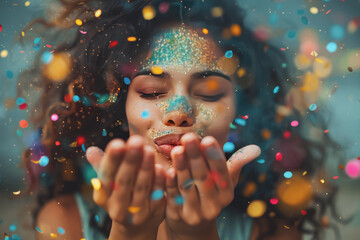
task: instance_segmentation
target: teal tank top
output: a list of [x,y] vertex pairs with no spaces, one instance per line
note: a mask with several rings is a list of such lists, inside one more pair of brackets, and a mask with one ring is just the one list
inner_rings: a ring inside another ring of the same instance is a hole
[[[249,240],[250,238],[252,227],[252,219],[246,215],[238,212],[231,208],[224,208],[218,217],[216,222],[217,226],[218,233],[221,240]],[[106,238],[99,230],[95,229],[90,226],[90,206],[88,202],[82,197],[80,193],[76,193],[75,197],[80,214],[82,222],[83,236],[86,240],[105,240]],[[96,212],[96,217],[95,221],[102,223],[106,217],[106,212],[100,207]]]

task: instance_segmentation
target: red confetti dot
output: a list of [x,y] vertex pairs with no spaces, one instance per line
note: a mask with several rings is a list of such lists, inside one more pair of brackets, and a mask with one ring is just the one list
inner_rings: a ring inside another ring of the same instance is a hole
[[52,48],[52,46],[48,44],[46,44],[46,47],[51,48]]
[[276,161],[281,161],[283,158],[282,153],[281,154],[280,152],[276,153],[276,157],[275,155]]
[[64,101],[67,103],[70,103],[72,100],[72,98],[70,94],[66,94],[64,97]]
[[338,176],[334,176],[333,179],[338,179],[339,177]]
[[287,139],[291,137],[291,132],[289,131],[285,131],[283,135],[284,138]]
[[58,142],[57,140],[55,143],[56,146],[59,146],[60,144],[59,140]]
[[270,201],[271,204],[274,205],[278,204],[278,199],[276,198],[271,198]]
[[116,41],[110,41],[109,48],[112,48],[118,45],[118,41],[114,40]]
[[301,210],[301,213],[304,217],[307,213],[307,211],[303,210]]
[[217,183],[218,182],[219,182],[221,178],[220,174],[216,171],[210,171],[210,176],[213,181]]
[[86,140],[84,136],[79,136],[76,138],[77,146],[80,146],[86,142]]
[[330,131],[328,130],[324,130],[324,133],[328,133]]
[[19,123],[20,127],[22,128],[26,128],[28,126],[28,122],[25,120],[21,120]]
[[241,116],[242,119],[248,119],[249,117],[249,115],[244,115],[246,116]]
[[27,108],[29,106],[25,103],[23,103],[18,106],[20,110],[23,110]]
[[0,23],[0,33],[2,30],[2,25]]

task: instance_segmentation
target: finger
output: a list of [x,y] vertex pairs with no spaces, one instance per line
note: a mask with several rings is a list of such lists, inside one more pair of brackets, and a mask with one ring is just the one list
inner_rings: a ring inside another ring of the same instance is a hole
[[142,137],[138,136],[131,136],[126,144],[126,153],[124,159],[121,163],[115,177],[115,187],[109,200],[109,204],[113,206],[112,211],[114,211],[113,215],[118,221],[122,222],[126,222],[128,219],[128,208],[130,203],[132,191],[133,189],[136,177],[137,171],[142,161],[143,155],[143,147],[144,143]]
[[150,196],[150,207],[151,211],[158,208],[162,205],[164,204],[164,196],[165,182],[166,178],[164,169],[163,168],[160,164],[155,164],[155,178],[153,182],[153,187]]
[[119,139],[115,139],[111,141],[110,141],[105,150],[105,152],[99,166],[98,175],[99,178],[109,190],[113,189],[115,175],[121,162],[124,157],[126,149],[125,147],[125,143],[123,140]]
[[218,198],[218,202],[223,206],[227,205],[232,201],[234,193],[234,187],[233,183],[230,179],[230,176],[227,167],[226,162],[226,158],[216,139],[211,136],[206,136],[201,142],[201,148],[203,153],[208,161],[209,166],[210,170],[210,178],[214,181],[218,191],[218,195],[216,196],[221,196],[221,198]]
[[130,206],[128,207],[128,211],[133,214],[133,222],[135,225],[141,223],[150,213],[150,208],[148,199],[152,186],[154,171],[154,157],[153,148],[149,146],[144,146],[144,156],[143,161],[139,170],[135,184],[133,193],[133,197]]
[[176,175],[175,170],[174,168],[170,168],[166,173],[166,190],[167,198],[166,213],[167,217],[173,220],[179,220],[180,218],[179,214],[181,207],[183,203],[183,199],[178,189],[176,181]]
[[95,171],[97,174],[98,172],[102,157],[103,157],[104,153],[101,149],[95,146],[90,146],[92,147],[87,148],[86,153],[86,158],[89,162]]
[[189,224],[195,224],[201,220],[200,207],[200,202],[197,190],[196,188],[186,161],[185,159],[184,146],[176,146],[171,152],[171,157],[173,161],[176,170],[177,180],[177,184],[180,194],[183,198],[183,204],[180,213],[181,218]]
[[240,149],[233,154],[227,162],[227,166],[230,176],[231,179],[235,187],[236,183],[237,184],[240,172],[243,166],[253,160],[261,154],[261,149],[256,145],[249,145]]

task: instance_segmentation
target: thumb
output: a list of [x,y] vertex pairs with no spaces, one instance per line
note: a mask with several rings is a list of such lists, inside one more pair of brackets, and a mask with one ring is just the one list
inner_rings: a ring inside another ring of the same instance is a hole
[[261,149],[256,145],[248,145],[244,147],[235,152],[229,159],[227,162],[227,166],[230,177],[235,187],[238,181],[239,175],[243,166],[258,157],[261,153]]

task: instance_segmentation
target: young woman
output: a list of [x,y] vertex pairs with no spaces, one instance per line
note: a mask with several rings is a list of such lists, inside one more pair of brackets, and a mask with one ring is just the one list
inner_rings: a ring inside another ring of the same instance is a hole
[[[291,126],[290,122],[303,117],[293,106],[295,100],[287,91],[298,89],[287,74],[286,59],[273,47],[255,36],[243,23],[243,13],[236,1],[62,1],[59,15],[47,21],[36,20],[49,28],[59,29],[54,52],[41,52],[43,63],[34,67],[31,72],[42,72],[36,83],[42,87],[41,109],[36,109],[33,118],[42,139],[24,153],[24,157],[30,176],[31,186],[37,189],[40,205],[36,215],[36,239],[49,239],[56,236],[66,239],[194,239],[301,239],[304,220],[314,224],[314,237],[319,237],[320,223],[324,213],[316,215],[313,205],[315,197],[314,188],[309,181],[325,155],[324,147],[320,143],[313,144],[301,136],[306,131]],[[84,157],[85,151],[87,159],[98,175],[95,179]],[[93,200],[100,208],[91,203],[90,179],[94,187]],[[320,115],[315,115],[318,128],[323,128]],[[284,172],[290,172],[292,176],[283,178]],[[31,159],[40,159],[37,164]]]

